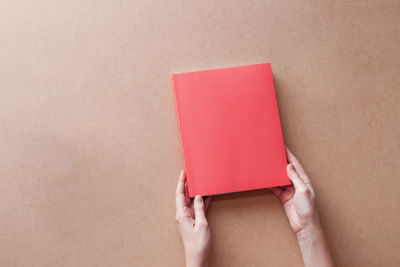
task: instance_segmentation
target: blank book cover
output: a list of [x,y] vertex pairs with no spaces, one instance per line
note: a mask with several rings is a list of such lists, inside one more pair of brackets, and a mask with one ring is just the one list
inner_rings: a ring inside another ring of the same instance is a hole
[[269,63],[228,68],[182,73],[172,75],[183,155],[188,187],[189,196],[202,195],[212,195],[285,185],[290,184],[286,171],[287,163],[271,67]]

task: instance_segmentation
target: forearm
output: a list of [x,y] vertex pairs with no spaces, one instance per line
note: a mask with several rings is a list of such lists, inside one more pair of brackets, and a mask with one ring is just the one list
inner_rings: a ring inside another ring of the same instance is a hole
[[205,259],[201,259],[186,257],[186,267],[207,267],[208,265],[208,261]]
[[323,267],[333,267],[334,265],[333,261],[324,233],[318,219],[309,227],[297,233],[297,237],[298,241],[301,251],[305,267],[316,267],[314,266]]
[[187,250],[185,250],[186,266],[187,267],[206,267],[208,266],[208,262],[209,256],[207,251],[205,252],[200,252],[196,251],[194,252],[189,249]]

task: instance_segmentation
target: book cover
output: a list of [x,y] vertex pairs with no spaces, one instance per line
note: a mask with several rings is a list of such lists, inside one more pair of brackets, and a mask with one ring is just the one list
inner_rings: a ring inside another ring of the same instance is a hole
[[290,184],[286,171],[287,162],[271,67],[270,63],[263,63],[254,65],[181,73],[172,75],[185,170],[187,179],[189,196],[202,195],[212,195],[286,185]]

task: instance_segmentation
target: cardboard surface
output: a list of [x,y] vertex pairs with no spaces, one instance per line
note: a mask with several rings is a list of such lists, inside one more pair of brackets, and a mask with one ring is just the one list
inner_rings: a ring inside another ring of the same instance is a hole
[[205,196],[282,186],[291,184],[287,174],[287,161],[271,67],[269,63],[256,64],[177,74],[172,76],[177,113],[177,117],[181,139],[182,152],[189,197],[200,195]]
[[[301,161],[313,181],[323,224],[338,266],[400,266],[400,196],[399,191],[400,101],[400,5],[398,1],[169,1],[7,1],[0,2],[0,60],[0,237],[0,266],[184,266],[184,257],[179,235],[174,222],[174,192],[182,162],[170,75],[179,72],[268,62],[272,63],[285,141]],[[212,266],[302,266],[299,250],[279,202],[267,189],[216,197],[208,215],[213,237]]]

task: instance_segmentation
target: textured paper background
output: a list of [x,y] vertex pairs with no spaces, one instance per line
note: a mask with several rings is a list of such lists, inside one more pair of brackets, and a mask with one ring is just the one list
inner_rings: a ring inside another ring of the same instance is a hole
[[[390,1],[91,1],[7,1],[0,2],[0,200],[0,266],[184,266],[182,247],[174,220],[174,191],[182,162],[170,74],[184,71],[271,62],[276,84],[285,140],[305,166],[315,186],[322,220],[338,266],[400,266],[400,196],[399,191],[400,105],[400,1]],[[216,197],[208,216],[214,238],[211,266],[302,266],[299,250],[278,200],[266,190]]]

